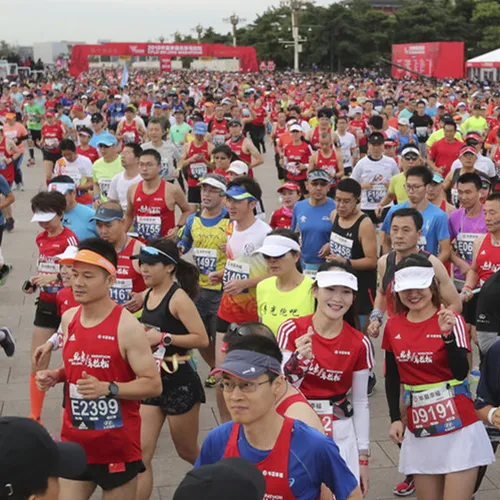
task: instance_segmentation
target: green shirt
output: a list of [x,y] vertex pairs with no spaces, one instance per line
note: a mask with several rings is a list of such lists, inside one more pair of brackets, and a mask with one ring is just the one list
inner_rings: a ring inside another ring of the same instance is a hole
[[174,144],[180,144],[186,142],[186,138],[187,134],[191,131],[191,127],[185,121],[180,125],[176,124],[171,126],[170,131],[170,137]]
[[[427,141],[426,144],[429,148],[436,142],[444,138],[444,130],[445,129],[441,128],[431,134],[431,135]],[[454,136],[456,140],[462,141],[462,136],[458,129]]]
[[403,203],[408,200],[408,196],[405,188],[406,180],[406,175],[402,172],[391,178],[389,189],[389,193],[396,195],[397,204]]
[[485,118],[481,116],[473,117],[475,116],[471,116],[462,124],[461,129],[462,133],[465,134],[476,131],[480,133],[485,132],[488,128],[488,124]]
[[93,171],[93,179],[94,183],[98,184],[101,194],[101,201],[103,202],[107,201],[107,196],[112,178],[123,171],[125,170],[122,165],[120,155],[112,162],[105,162],[103,158],[96,160],[92,167]]
[[44,113],[42,108],[39,104],[34,104],[30,105],[26,105],[24,109],[27,116],[27,128],[33,130],[42,130],[42,125],[41,120]]

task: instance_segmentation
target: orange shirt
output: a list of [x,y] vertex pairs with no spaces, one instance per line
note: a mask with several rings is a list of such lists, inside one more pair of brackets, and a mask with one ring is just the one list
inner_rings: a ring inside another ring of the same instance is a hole
[[21,154],[24,152],[24,141],[22,141],[18,145],[16,139],[19,137],[27,136],[28,132],[24,126],[17,121],[14,125],[10,125],[6,122],[3,127],[3,132],[7,139],[12,140],[16,144],[18,149]]

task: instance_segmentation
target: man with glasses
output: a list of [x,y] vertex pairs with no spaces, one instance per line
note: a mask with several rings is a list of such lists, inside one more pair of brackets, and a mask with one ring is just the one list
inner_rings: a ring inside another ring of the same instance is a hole
[[415,208],[422,214],[424,221],[420,238],[418,244],[418,249],[424,249],[428,252],[438,257],[443,263],[448,261],[451,249],[448,222],[446,213],[428,201],[426,197],[427,186],[432,180],[433,174],[427,167],[421,166],[415,166],[408,170],[406,174],[406,189],[408,193],[408,201],[391,208],[384,220],[382,227],[383,240],[382,243],[383,253],[389,253],[391,248],[390,225],[393,213],[400,208]]
[[280,416],[276,410],[276,400],[286,391],[286,384],[281,369],[282,355],[276,343],[270,339],[259,336],[259,352],[242,348],[237,345],[233,348],[229,347],[225,360],[214,373],[221,373],[220,390],[231,415],[232,421],[213,429],[206,438],[194,468],[209,464],[213,464],[225,457],[241,457],[253,463],[263,472],[266,482],[266,498],[295,498],[299,500],[319,498],[322,484],[326,485],[338,500],[360,500],[362,496],[357,481],[341,457],[337,446],[334,442],[300,421]]

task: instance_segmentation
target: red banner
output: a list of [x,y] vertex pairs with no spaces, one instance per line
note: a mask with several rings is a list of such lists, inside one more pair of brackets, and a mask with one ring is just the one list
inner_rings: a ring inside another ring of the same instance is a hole
[[88,71],[89,65],[88,60],[88,56],[166,56],[232,58],[239,58],[240,62],[240,71],[246,73],[259,71],[256,52],[254,47],[239,46],[235,47],[218,44],[182,44],[114,43],[108,43],[97,45],[77,45],[73,46],[71,55],[70,70],[71,75],[76,77],[83,72]]
[[161,56],[160,59],[160,69],[162,73],[166,73],[171,72],[171,61],[172,61],[171,57]]
[[[434,43],[406,44],[392,45],[392,63],[429,77],[442,79],[447,78],[464,78],[464,42],[436,42]],[[415,74],[393,65],[392,70],[392,77],[401,79],[406,76],[415,77]]]
[[275,67],[275,62],[273,60],[269,60],[267,63],[267,70],[270,71],[274,71],[276,66]]

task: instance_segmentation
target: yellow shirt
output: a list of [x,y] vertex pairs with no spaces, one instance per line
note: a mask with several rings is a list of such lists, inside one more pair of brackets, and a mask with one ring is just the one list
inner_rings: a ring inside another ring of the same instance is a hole
[[304,277],[303,281],[293,290],[286,292],[279,291],[276,285],[277,277],[269,277],[262,281],[257,286],[257,301],[258,313],[260,321],[271,329],[276,336],[281,323],[287,320],[313,314],[315,310],[315,302],[312,291],[313,280],[308,277]]
[[408,200],[408,196],[405,187],[406,179],[405,174],[402,172],[391,178],[389,189],[389,193],[396,195],[397,204],[402,203]]
[[[432,133],[428,140],[427,139],[426,145],[430,148],[436,142],[444,138],[444,129],[442,128]],[[462,137],[461,133],[457,130],[455,134],[455,139],[462,141]]]

